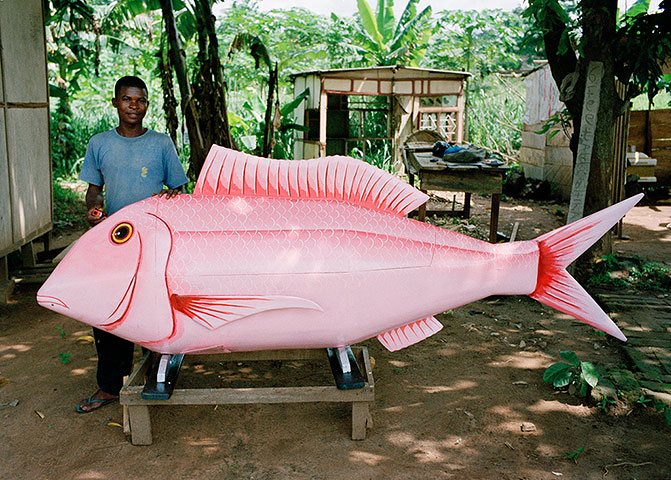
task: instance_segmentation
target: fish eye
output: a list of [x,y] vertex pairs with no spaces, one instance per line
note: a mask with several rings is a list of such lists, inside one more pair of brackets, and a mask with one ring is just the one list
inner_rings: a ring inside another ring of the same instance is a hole
[[126,242],[131,238],[133,231],[133,226],[128,223],[119,223],[112,231],[111,236],[111,240],[116,244],[122,244]]

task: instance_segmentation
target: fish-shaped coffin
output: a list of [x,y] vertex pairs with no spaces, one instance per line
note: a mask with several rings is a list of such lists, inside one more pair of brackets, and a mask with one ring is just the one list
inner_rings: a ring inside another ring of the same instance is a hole
[[162,353],[221,352],[271,349],[336,347],[348,345],[376,336],[390,351],[405,347],[436,333],[442,326],[432,315],[492,295],[525,294],[623,340],[621,331],[564,269],[640,200],[639,195],[531,241],[494,245],[406,218],[406,214],[426,201],[426,195],[396,178],[361,161],[342,156],[303,161],[268,160],[213,145],[193,194],[169,199],[153,197],[124,208],[84,234],[37,293],[40,305]]

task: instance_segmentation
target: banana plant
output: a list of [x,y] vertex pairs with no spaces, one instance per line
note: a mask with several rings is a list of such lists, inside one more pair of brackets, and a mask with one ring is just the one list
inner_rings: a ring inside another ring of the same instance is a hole
[[360,36],[357,50],[368,61],[378,66],[387,65],[403,65],[416,66],[423,55],[432,31],[430,21],[432,10],[430,6],[425,7],[421,12],[417,13],[417,5],[420,0],[409,0],[400,18],[397,23],[394,14],[394,0],[378,0],[375,15],[367,0],[357,0],[358,14],[360,21]]

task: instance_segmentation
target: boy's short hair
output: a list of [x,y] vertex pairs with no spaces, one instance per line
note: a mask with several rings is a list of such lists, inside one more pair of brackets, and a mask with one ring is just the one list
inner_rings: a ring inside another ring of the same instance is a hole
[[147,86],[143,80],[136,76],[124,76],[117,80],[115,85],[114,92],[115,98],[118,97],[121,88],[126,87],[134,87],[138,88],[143,89],[148,93]]

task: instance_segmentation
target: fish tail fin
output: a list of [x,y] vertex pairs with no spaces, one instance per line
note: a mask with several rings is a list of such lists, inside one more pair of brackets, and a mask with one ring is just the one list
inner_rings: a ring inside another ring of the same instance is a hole
[[643,195],[639,194],[593,214],[541,236],[534,240],[539,246],[539,270],[536,288],[530,296],[540,302],[556,309],[621,340],[626,342],[626,337],[615,324],[578,282],[566,271],[566,267],[576,259],[601,237],[634,206],[639,202]]

